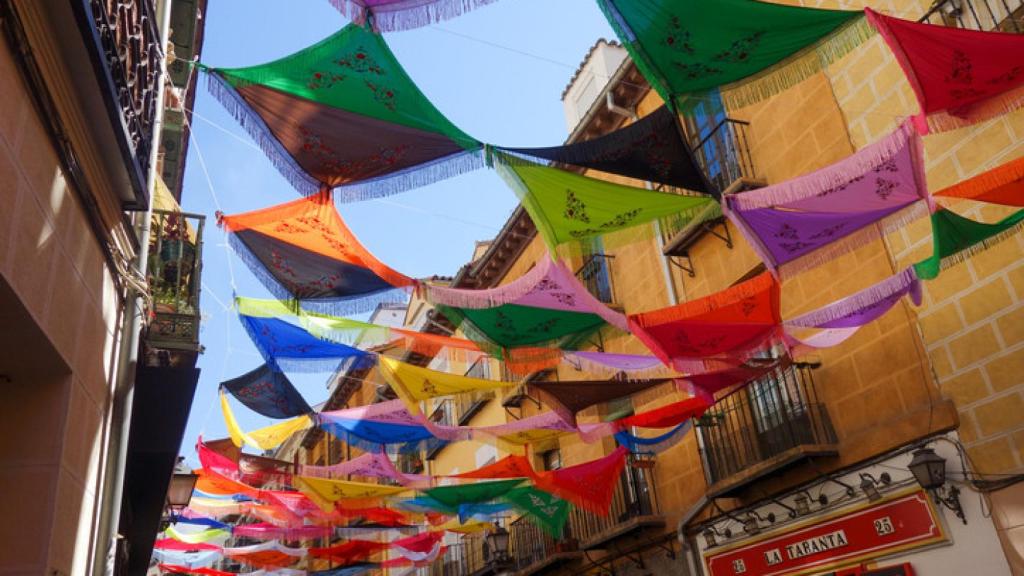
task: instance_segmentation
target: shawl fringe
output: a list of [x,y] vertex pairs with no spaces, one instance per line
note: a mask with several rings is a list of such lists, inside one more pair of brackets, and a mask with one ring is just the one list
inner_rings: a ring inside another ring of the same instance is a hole
[[323,184],[308,175],[294,160],[277,139],[259,115],[243,100],[238,92],[223,78],[217,72],[201,67],[206,73],[208,91],[228,112],[250,136],[282,175],[301,195],[310,196],[321,192]]
[[605,364],[566,352],[566,363],[576,369],[589,375],[611,378],[623,373],[628,374],[629,379],[634,380],[665,378],[671,378],[677,376],[676,371],[669,367],[659,363],[655,366],[637,369],[626,369]]
[[390,196],[429,185],[483,168],[485,164],[482,149],[474,149],[457,153],[398,171],[394,173],[368,180],[346,184],[333,188],[334,198],[337,203],[349,203]]
[[[982,197],[987,193],[1007,185],[1024,181],[1024,156],[1016,159],[936,192],[934,196],[942,197],[968,199],[991,203],[997,203]],[[1020,199],[1024,204],[1024,195]]]
[[812,328],[845,317],[875,303],[905,291],[919,281],[912,266],[907,269],[876,284],[830,304],[786,321],[785,325]]
[[[726,201],[732,209],[747,210],[776,207],[804,200],[815,196],[823,190],[844,184],[884,163],[903,150],[912,138],[916,138],[912,123],[904,122],[901,126],[887,136],[840,162],[781,184],[725,196]],[[923,165],[919,145],[914,152],[916,156],[912,161]]]
[[791,277],[801,272],[823,265],[881,238],[899,229],[916,220],[929,215],[928,205],[922,201],[917,201],[878,221],[875,225],[867,225],[842,238],[820,247],[802,256],[777,267],[778,274],[783,277]]
[[[935,133],[949,131],[973,125],[1024,108],[1024,85],[1003,93],[990,97],[961,109],[953,110],[946,110],[927,115],[923,124],[919,118],[916,123],[921,134]],[[922,131],[924,122],[928,128]]]
[[1014,236],[1019,232],[1024,229],[1024,220],[997,234],[987,238],[940,260],[940,270],[945,270],[957,264],[964,262],[974,255],[984,251],[993,246],[1001,242]]
[[331,5],[354,23],[362,25],[366,23],[368,14],[372,18],[373,30],[377,32],[393,32],[409,30],[449,20],[480,7],[493,3],[498,0],[431,0],[427,2],[415,2],[419,5],[409,7],[381,8],[369,8],[357,0],[330,0]]
[[765,100],[795,86],[831,65],[874,36],[876,32],[864,16],[860,16],[836,30],[815,44],[799,53],[752,76],[721,87],[721,98],[726,107],[730,109],[741,108]]
[[342,316],[374,311],[380,304],[399,304],[407,302],[411,287],[399,287],[386,289],[359,297],[312,299],[297,301],[287,288],[278,282],[262,263],[234,233],[228,233],[228,244],[261,284],[277,299],[290,307],[298,305],[307,310],[327,315]]
[[516,280],[505,285],[485,290],[470,290],[444,287],[422,283],[418,286],[422,291],[422,295],[434,305],[442,305],[459,308],[478,309],[490,308],[512,303],[530,293],[536,286],[551,270],[553,263],[550,259],[544,258],[534,267]]

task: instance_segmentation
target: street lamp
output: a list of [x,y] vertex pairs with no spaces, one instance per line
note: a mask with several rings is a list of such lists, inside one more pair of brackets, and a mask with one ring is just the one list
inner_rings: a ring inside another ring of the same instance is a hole
[[931,491],[936,501],[942,504],[955,513],[966,526],[967,521],[959,499],[959,490],[955,485],[944,488],[946,481],[945,459],[938,455],[931,448],[923,447],[914,451],[912,459],[908,467],[921,487]]
[[168,488],[166,500],[172,516],[179,514],[185,508],[189,505],[193,491],[198,479],[198,475],[191,473],[174,473]]
[[491,563],[497,568],[511,563],[508,551],[509,535],[508,531],[502,526],[499,526],[488,533],[485,540],[490,554]]
[[877,487],[878,484],[887,485],[891,484],[891,477],[887,472],[883,472],[877,481],[870,473],[860,473],[861,480],[860,489],[871,502],[879,500],[881,495]]

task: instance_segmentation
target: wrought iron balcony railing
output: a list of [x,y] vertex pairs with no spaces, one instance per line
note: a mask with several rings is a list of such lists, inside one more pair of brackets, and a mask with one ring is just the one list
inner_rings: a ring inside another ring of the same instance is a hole
[[148,260],[148,280],[153,301],[153,314],[146,339],[147,345],[155,349],[178,351],[199,351],[200,295],[202,261],[201,257],[205,216],[166,210],[154,210]]
[[652,460],[633,461],[624,469],[615,488],[611,506],[606,517],[576,507],[572,510],[561,538],[556,539],[547,534],[528,518],[522,517],[511,523],[510,528],[511,556],[518,571],[544,564],[569,561],[582,555],[579,551],[604,547],[613,539],[629,534],[648,525],[664,525],[664,520],[660,515],[654,484],[653,468],[642,463]]
[[[471,393],[461,394],[454,397],[454,408],[457,421],[459,425],[464,425],[490,401],[495,398],[495,392],[491,390],[483,390]],[[465,375],[473,378],[490,379],[490,360],[485,357],[481,357],[470,366]]]
[[[428,418],[435,424],[445,426],[452,426],[456,425],[453,402],[449,399],[444,399],[438,404]],[[427,460],[431,460],[449,443],[439,438],[430,438],[424,445]]]
[[100,84],[107,87],[111,95],[108,101],[108,108],[127,146],[131,163],[130,171],[143,184],[149,166],[153,132],[156,115],[157,77],[161,70],[162,49],[156,11],[152,0],[74,0],[83,6],[82,13],[91,20],[100,65],[106,69],[100,75]]
[[736,183],[756,178],[746,130],[749,122],[731,118],[724,118],[704,137],[691,141],[691,149],[698,163],[711,182],[718,190],[723,192],[736,187]]
[[[736,192],[763,185],[755,171],[746,130],[749,122],[725,117],[702,138],[692,138],[691,149],[698,163],[711,183],[720,191]],[[671,256],[686,256],[689,248],[704,232],[712,231],[716,225],[725,219],[717,202],[696,211],[667,216],[659,219],[659,227],[665,254]],[[726,239],[730,246],[732,239]]]
[[596,299],[606,304],[614,304],[615,298],[611,276],[610,265],[615,256],[602,254],[590,254],[575,274],[577,278]]
[[1024,33],[1024,0],[936,0],[928,11],[919,21],[927,23],[983,31],[997,31],[1015,33]]
[[811,365],[796,364],[774,371],[718,401],[698,424],[702,448],[702,459],[710,495],[723,495],[775,470],[782,468],[810,455],[836,454],[837,439],[825,405],[819,402],[814,385]]

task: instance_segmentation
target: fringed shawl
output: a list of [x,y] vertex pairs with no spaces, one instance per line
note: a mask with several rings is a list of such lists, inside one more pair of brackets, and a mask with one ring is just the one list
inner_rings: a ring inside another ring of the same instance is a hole
[[471,504],[487,502],[502,496],[523,483],[523,479],[509,479],[502,480],[436,487],[423,491],[427,496],[447,506],[456,507],[462,504]]
[[317,526],[311,525],[292,528],[288,527],[280,527],[267,523],[257,523],[255,524],[244,524],[235,526],[232,531],[234,536],[250,538],[258,540],[265,540],[280,539],[293,541],[300,540],[320,539],[330,536],[334,530],[328,526]]
[[966,199],[989,203],[1011,206],[1024,207],[1024,156],[982,173],[933,194],[938,198]]
[[506,361],[507,366],[516,373],[526,373],[554,366],[561,360],[561,353],[555,348],[539,348],[539,346],[553,346],[565,349],[575,348],[584,339],[607,323],[624,330],[627,325],[624,316],[596,299],[565,266],[544,257],[527,273],[508,284],[485,290],[458,289],[424,284],[420,285],[424,297],[435,305],[467,335],[491,355]]
[[242,431],[230,407],[226,394],[221,390],[220,399],[222,412],[227,430],[234,444],[239,447],[246,445],[262,450],[270,450],[275,448],[285,441],[294,433],[311,427],[313,422],[309,416],[304,415],[266,427],[248,432]]
[[283,567],[290,566],[306,556],[307,552],[306,548],[290,548],[277,541],[270,541],[258,545],[227,548],[223,550],[224,555],[237,561],[245,564],[260,567]]
[[590,140],[555,147],[539,148],[498,148],[506,152],[634,178],[645,181],[662,183],[692,191],[714,195],[718,192],[709,182],[694,157],[688,145],[683,141],[676,116],[668,107],[663,106],[654,112],[625,127]]
[[173,574],[196,574],[200,576],[234,576],[234,572],[225,572],[222,570],[215,570],[211,568],[203,567],[193,568],[186,566],[182,566],[175,564],[162,563],[157,565],[157,569],[164,573]]
[[953,130],[1024,107],[1024,37],[1019,34],[979,31],[907,21],[883,15],[869,8],[864,10],[871,24],[877,29],[891,49],[914,91],[921,110],[914,120],[919,132]]
[[620,230],[649,223],[661,217],[675,214],[680,218],[696,218],[702,210],[714,201],[710,196],[683,195],[627,186],[584,176],[538,164],[500,152],[493,152],[492,157],[499,174],[518,196],[551,252],[560,244],[603,235]]
[[780,322],[780,286],[772,275],[766,272],[747,281],[706,297],[657,310],[629,316],[631,331],[666,364],[672,366],[677,359],[707,358],[721,356],[742,357],[762,347],[777,333]]
[[812,173],[775,185],[725,197],[723,203],[726,213],[742,232],[769,269],[778,273],[791,274],[822,264],[880,237],[915,219],[928,214],[928,190],[924,175],[922,143],[909,123],[904,123],[890,135],[835,164]]
[[373,30],[380,32],[390,32],[407,30],[430,25],[456,17],[479,7],[495,2],[497,0],[330,0],[331,4],[355,24],[364,25],[369,19]]
[[577,413],[590,407],[632,395],[671,381],[664,379],[589,381],[538,381],[529,383],[530,390],[537,392],[539,400],[557,412],[568,422],[574,422]]
[[570,507],[568,502],[556,496],[542,491],[530,486],[526,486],[512,489],[503,497],[541,527],[544,532],[553,538],[561,538],[565,524],[568,518]]
[[676,445],[682,440],[692,427],[692,422],[686,421],[665,433],[654,437],[646,437],[638,436],[624,430],[616,433],[615,438],[618,443],[635,454],[658,454]]
[[405,72],[381,36],[354,24],[348,26],[317,44],[270,63],[244,68],[208,68],[211,93],[218,98],[258,143],[278,169],[301,192],[310,196],[326,188],[378,179],[372,186],[355,186],[337,194],[340,201],[357,200],[395,193],[481,167],[480,144],[457,128],[434,107]]
[[265,364],[241,376],[221,383],[222,387],[240,402],[253,411],[269,418],[289,418],[312,412],[311,408],[283,373],[271,369]]
[[1015,213],[993,224],[977,222],[960,216],[949,210],[939,210],[932,214],[933,255],[929,258],[913,265],[918,278],[928,280],[938,277],[940,271],[954,264],[961,262],[974,253],[979,252],[1017,232],[1024,220],[1024,210]]
[[370,353],[341,344],[318,339],[301,328],[282,320],[249,316],[240,314],[239,318],[245,328],[247,333],[267,364],[276,370],[288,369],[293,371],[308,372],[336,371],[344,362],[352,367],[366,365],[373,362],[374,356]]
[[675,103],[680,96],[723,87],[723,98],[729,108],[739,108],[771,96],[795,85],[845,55],[871,34],[860,11],[825,10],[746,0],[716,0],[712,9],[705,0],[598,0],[599,5],[640,71],[666,102]]
[[627,449],[621,446],[607,456],[588,462],[551,471],[539,473],[535,485],[540,489],[565,499],[577,506],[606,517],[610,511],[615,488],[619,482],[619,476],[626,463]]
[[694,417],[698,417],[710,406],[705,398],[693,397],[641,413],[636,414],[623,418],[619,421],[622,426],[652,428],[667,428],[679,425]]
[[409,412],[415,415],[420,413],[419,402],[436,397],[515,386],[516,382],[491,380],[450,374],[436,371],[406,363],[382,356],[379,361],[379,370],[382,376],[399,398],[404,401]]
[[160,564],[174,568],[168,569],[163,573],[202,574],[206,573],[196,569],[207,568],[224,556],[218,546],[216,550],[167,550],[153,549],[153,556]]
[[310,309],[329,314],[344,314],[370,311],[382,302],[404,302],[414,281],[384,265],[363,247],[347,227],[331,201],[331,195],[325,193],[259,210],[230,216],[218,214],[218,224],[228,232],[230,244],[254,274],[274,296],[282,300],[297,299]]
[[913,267],[909,267],[902,272],[879,282],[854,294],[822,307],[785,321],[786,326],[812,328],[852,328],[862,326],[880,317],[890,309],[905,295],[910,294],[915,303],[919,305],[921,300],[921,286]]

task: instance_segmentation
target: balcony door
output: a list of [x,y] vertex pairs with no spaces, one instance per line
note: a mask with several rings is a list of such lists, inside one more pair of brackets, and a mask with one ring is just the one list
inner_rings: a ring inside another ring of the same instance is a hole
[[727,188],[735,178],[733,167],[738,165],[735,148],[731,138],[731,133],[726,122],[726,112],[719,91],[710,91],[687,103],[689,107],[684,112],[685,123],[690,140],[690,146],[710,181],[720,190]]

